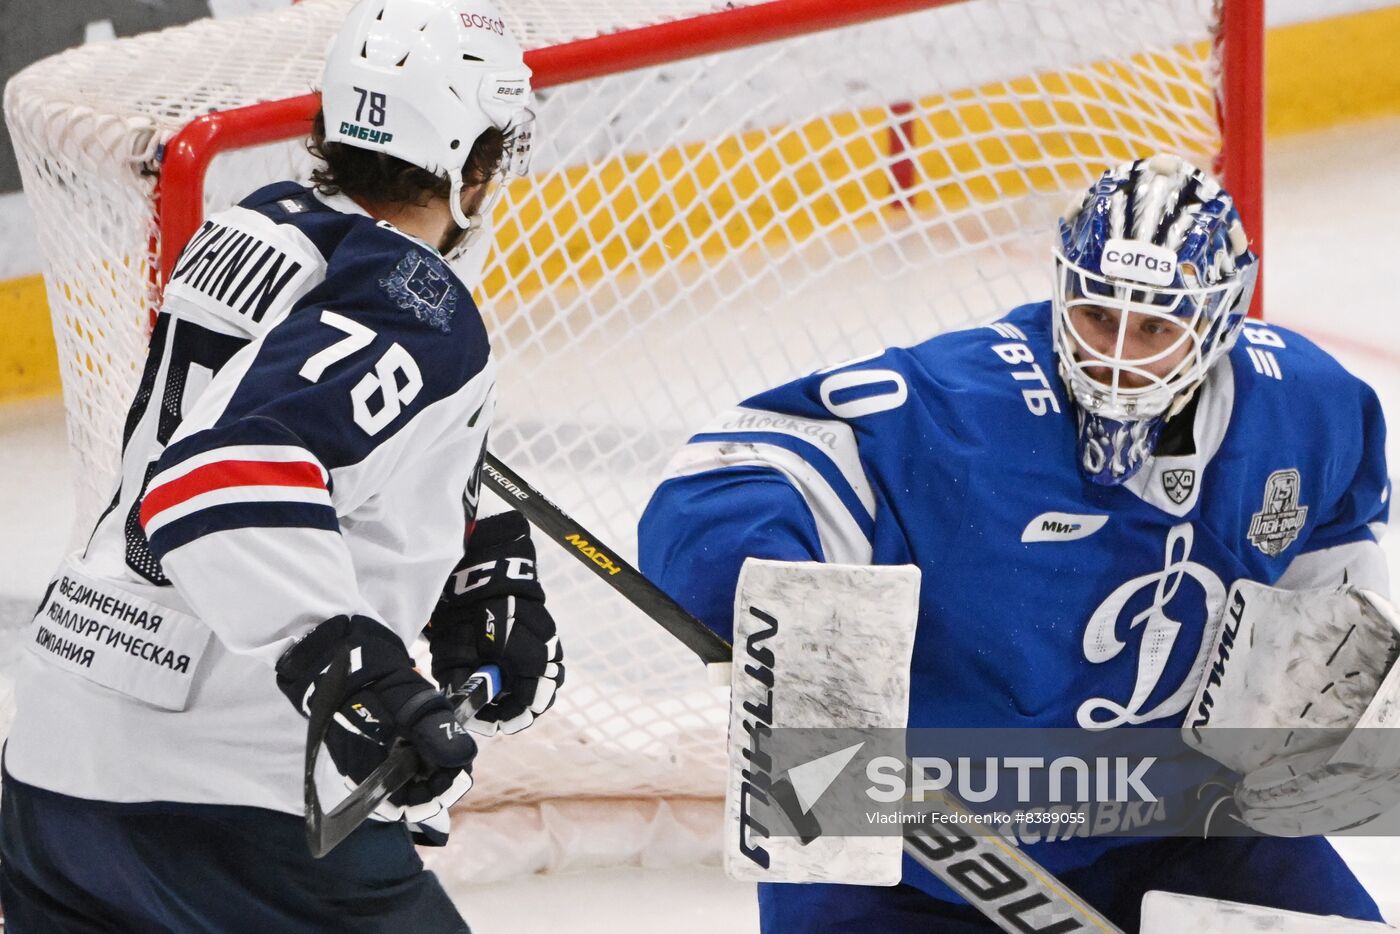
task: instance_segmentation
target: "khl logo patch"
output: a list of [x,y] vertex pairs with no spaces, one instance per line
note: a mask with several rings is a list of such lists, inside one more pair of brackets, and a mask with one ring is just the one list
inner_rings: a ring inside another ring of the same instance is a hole
[[401,258],[390,275],[378,281],[398,307],[413,314],[426,324],[444,333],[450,333],[451,320],[457,309],[458,289],[452,282],[452,275],[443,263],[423,253],[410,251]]
[[1162,482],[1164,491],[1171,501],[1178,505],[1183,504],[1190,496],[1195,486],[1195,470],[1188,468],[1166,470],[1162,475]]
[[1291,468],[1272,472],[1266,480],[1262,509],[1253,514],[1248,536],[1249,541],[1266,555],[1273,557],[1278,555],[1296,540],[1306,521],[1309,507],[1299,505],[1300,475],[1297,469]]

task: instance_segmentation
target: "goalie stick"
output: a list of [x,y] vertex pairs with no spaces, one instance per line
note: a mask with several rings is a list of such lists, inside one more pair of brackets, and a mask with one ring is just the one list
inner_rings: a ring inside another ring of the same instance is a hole
[[[931,824],[930,829],[904,839],[904,852],[948,885],[1008,934],[1069,934],[1080,931],[1097,931],[1106,934],[1124,934],[1016,846],[999,837],[972,835],[952,822]],[[722,683],[728,684],[728,666],[732,661],[732,647],[602,542],[490,453],[485,454],[482,471],[499,495],[622,595],[698,655],[713,675],[723,674]],[[944,810],[950,814],[968,813],[964,807],[944,794]]]
[[[397,741],[384,761],[338,805],[328,813],[323,811],[316,784],[315,769],[319,753],[338,708],[337,703],[343,694],[349,667],[349,653],[343,651],[332,664],[311,701],[304,769],[305,832],[309,849],[314,858],[322,858],[349,835],[392,794],[416,776],[422,766],[419,755],[408,742]],[[463,724],[496,695],[500,685],[500,673],[495,665],[484,665],[460,689],[449,694],[458,721]]]

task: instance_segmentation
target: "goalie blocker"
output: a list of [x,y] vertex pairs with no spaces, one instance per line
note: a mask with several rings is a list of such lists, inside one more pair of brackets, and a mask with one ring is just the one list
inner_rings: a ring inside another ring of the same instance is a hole
[[[912,652],[921,575],[913,566],[858,566],[746,559],[736,589],[724,862],[730,878],[760,882],[804,882],[895,887],[901,880],[905,853],[940,878],[1003,931],[1121,932],[1024,853],[997,837],[970,834],[953,824],[934,824],[908,837],[824,835],[812,808],[821,798],[825,814],[869,806],[867,799],[827,800],[846,793],[837,777],[867,742],[855,738],[863,731],[877,742],[880,732],[907,727]],[[840,741],[781,771],[764,746],[774,729],[812,728],[821,743],[829,736]],[[947,794],[936,809],[953,814],[966,811]]]
[[[729,736],[730,749],[725,808],[725,868],[730,877],[747,881],[836,882],[889,886],[900,882],[902,842],[898,837],[823,836],[811,815],[811,806],[856,751],[855,743],[819,755],[807,767],[806,781],[796,768],[778,776],[765,745],[775,728],[898,729],[907,726],[910,672],[920,575],[916,568],[836,565],[750,559],[745,562],[736,594]],[[782,835],[771,832],[787,823]]]

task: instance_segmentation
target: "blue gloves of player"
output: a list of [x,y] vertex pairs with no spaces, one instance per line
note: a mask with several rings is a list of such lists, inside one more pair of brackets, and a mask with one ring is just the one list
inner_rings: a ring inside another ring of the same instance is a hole
[[388,628],[370,618],[338,616],[319,625],[283,655],[276,665],[277,685],[303,715],[309,715],[311,698],[326,671],[341,652],[348,648],[351,662],[346,684],[324,744],[340,772],[359,784],[384,760],[395,737],[411,742],[427,769],[388,800],[398,806],[426,805],[457,783],[459,793],[467,790],[457,776],[469,768],[477,750],[474,740],[461,728],[446,697],[414,669],[414,661],[399,638]]
[[428,629],[433,675],[451,696],[482,664],[493,663],[501,669],[503,690],[497,699],[482,709],[468,726],[482,734],[515,733],[526,728],[551,705],[564,678],[561,648],[554,621],[544,606],[545,596],[536,576],[535,551],[526,519],[515,511],[478,520],[470,535],[464,557],[449,577]]

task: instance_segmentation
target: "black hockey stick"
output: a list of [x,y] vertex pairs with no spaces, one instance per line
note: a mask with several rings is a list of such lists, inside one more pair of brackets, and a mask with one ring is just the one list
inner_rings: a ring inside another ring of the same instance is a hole
[[[322,810],[315,778],[315,768],[319,753],[343,695],[349,666],[349,652],[342,652],[332,664],[312,697],[304,769],[305,828],[308,846],[314,858],[322,858],[347,837],[392,794],[417,775],[422,767],[420,757],[411,745],[401,740],[397,741],[384,761],[338,805],[328,813]],[[500,687],[500,675],[496,665],[481,666],[460,689],[448,693],[458,721],[463,724],[494,697]]]
[[[1068,934],[1079,931],[1124,934],[1017,847],[999,837],[969,835],[956,821],[934,822],[928,830],[904,840],[904,851],[1009,934]],[[613,551],[491,454],[486,453],[482,472],[502,498],[585,564],[612,587],[697,654],[713,670],[732,661],[732,647]],[[968,814],[965,808],[945,795],[944,811],[951,815]],[[815,829],[794,821],[806,843]]]
[[523,515],[606,581],[614,589],[696,654],[708,665],[729,665],[732,660],[732,646],[699,621],[610,548],[488,452],[483,459],[482,473],[493,485],[502,499],[518,508]]

